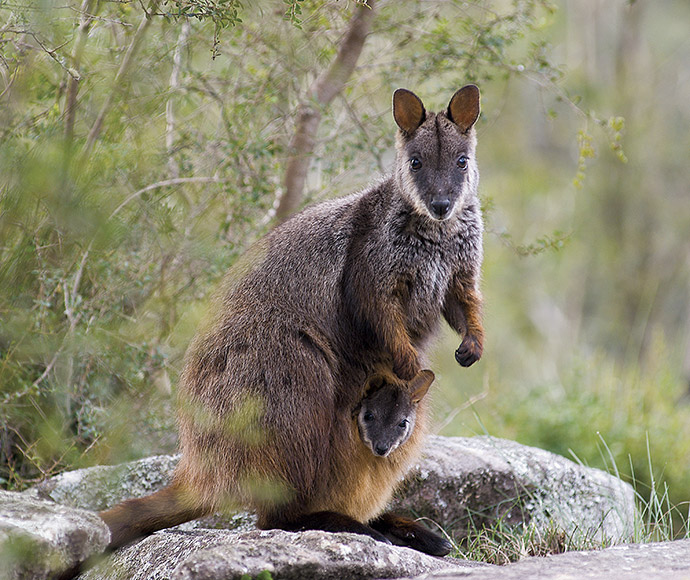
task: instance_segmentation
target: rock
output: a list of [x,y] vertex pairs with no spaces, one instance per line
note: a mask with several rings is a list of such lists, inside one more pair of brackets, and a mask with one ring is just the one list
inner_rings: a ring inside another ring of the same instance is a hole
[[33,497],[49,498],[58,503],[74,507],[96,511],[104,510],[130,497],[140,497],[154,492],[168,484],[179,459],[180,455],[159,455],[114,466],[100,466],[65,472],[35,486],[25,493]]
[[418,576],[413,580],[529,580],[537,578],[541,580],[609,580],[613,577],[617,580],[690,580],[690,539],[659,543],[621,545],[598,551],[573,552],[541,558],[533,557],[508,566],[473,569],[457,571],[452,570]]
[[488,565],[447,558],[435,558],[410,549],[383,544],[367,537],[354,534],[311,531],[293,533],[277,530],[238,533],[225,530],[197,530],[192,532],[170,531],[160,532],[122,550],[81,576],[81,580],[237,580],[241,578],[255,578],[267,570],[274,580],[300,580],[308,578],[315,580],[382,578],[393,578],[452,568],[474,568]]
[[[453,534],[456,540],[461,541],[472,527],[479,528],[500,523],[510,526],[530,525],[539,534],[561,531],[576,540],[583,538],[599,543],[619,543],[631,540],[637,517],[634,492],[631,486],[602,471],[582,466],[555,454],[506,440],[489,437],[458,438],[430,437],[421,460],[397,495],[391,508],[402,513],[429,518]],[[105,509],[128,497],[139,497],[155,491],[168,483],[180,456],[157,456],[113,467],[98,467],[68,472],[47,481],[31,491],[34,496],[48,497],[67,505],[95,510]],[[188,530],[202,527],[253,530],[255,519],[253,515],[242,512],[233,516],[217,515],[180,526]]]
[[424,457],[412,471],[391,507],[395,510],[429,518],[453,534],[458,541],[465,537],[469,529],[487,527],[499,522],[512,526],[527,524],[543,537],[556,530],[575,540],[587,540],[601,544],[630,541],[636,524],[635,494],[631,486],[600,470],[579,465],[565,458],[540,449],[525,446],[511,441],[489,437],[457,438],[431,437],[425,449]]
[[101,553],[108,543],[110,536],[107,526],[93,513],[56,504],[52,502],[28,497],[23,494],[0,490],[0,580],[37,580],[57,577],[92,555]]
[[[65,472],[41,483],[23,493],[31,497],[49,499],[68,506],[95,511],[102,511],[126,499],[148,495],[166,486],[171,480],[175,468],[180,458],[180,454],[154,456],[114,466],[98,466]],[[215,514],[179,525],[174,529],[189,530],[200,528],[225,529],[244,531],[254,530],[257,517],[248,511],[228,514]]]

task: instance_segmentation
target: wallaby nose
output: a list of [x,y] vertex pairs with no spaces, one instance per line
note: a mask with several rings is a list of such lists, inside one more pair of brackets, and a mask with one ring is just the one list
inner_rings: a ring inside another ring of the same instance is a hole
[[378,444],[375,447],[375,453],[380,456],[385,456],[389,450],[389,447],[384,445]]
[[432,209],[436,215],[442,218],[447,214],[450,208],[450,200],[444,199],[439,200],[432,200],[431,205]]

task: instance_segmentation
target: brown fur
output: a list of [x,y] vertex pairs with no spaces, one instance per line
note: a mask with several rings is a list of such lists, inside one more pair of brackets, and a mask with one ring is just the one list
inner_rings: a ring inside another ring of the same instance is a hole
[[[152,499],[159,512],[145,517],[161,527],[184,516],[240,505],[257,511],[260,526],[290,529],[321,525],[325,529],[370,530],[362,525],[382,509],[395,482],[410,461],[405,453],[383,465],[365,453],[348,414],[362,397],[366,378],[385,360],[402,381],[412,380],[423,367],[424,353],[443,316],[463,338],[455,358],[466,367],[481,357],[483,338],[479,273],[482,257],[482,225],[477,192],[476,137],[472,125],[479,113],[479,91],[471,85],[455,93],[446,112],[428,113],[414,93],[397,91],[394,97],[395,118],[400,127],[396,144],[397,155],[394,173],[365,191],[310,207],[281,225],[259,242],[228,277],[212,319],[199,333],[188,350],[179,388],[180,402],[179,424],[182,455],[170,492],[175,501]],[[154,527],[137,521],[136,509],[121,511],[117,507],[102,514],[111,529],[131,529],[131,538]],[[125,541],[128,534],[118,532],[118,541]],[[393,520],[380,523],[384,530]]]
[[[360,436],[356,416],[348,420],[343,415],[341,424],[347,426],[347,445],[338,445],[342,452],[333,455],[333,460],[329,472],[328,493],[314,511],[332,511],[342,513],[362,522],[368,522],[381,513],[390,500],[395,489],[409,469],[413,462],[418,459],[429,428],[429,405],[424,395],[433,378],[433,373],[424,370],[418,377],[427,384],[418,401],[410,401],[415,395],[415,379],[409,383],[400,380],[388,370],[374,374],[373,378],[382,381],[382,388],[392,385],[404,394],[402,404],[413,410],[414,424],[409,438],[386,457],[377,456],[366,444]],[[372,377],[366,384],[371,385]]]

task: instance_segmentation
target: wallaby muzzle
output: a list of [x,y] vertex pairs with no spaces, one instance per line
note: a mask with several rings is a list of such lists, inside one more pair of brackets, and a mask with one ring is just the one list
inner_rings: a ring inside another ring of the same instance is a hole
[[384,457],[388,454],[390,450],[390,446],[380,444],[376,444],[378,445],[375,445],[374,451],[376,455]]
[[441,220],[446,219],[451,213],[451,209],[452,205],[449,199],[442,198],[440,199],[435,199],[431,201],[430,206],[432,216],[434,219]]

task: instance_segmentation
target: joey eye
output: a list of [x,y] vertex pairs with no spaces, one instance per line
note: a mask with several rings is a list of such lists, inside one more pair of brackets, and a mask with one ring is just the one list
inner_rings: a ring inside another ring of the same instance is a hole
[[406,428],[409,422],[409,420],[407,419],[403,419],[398,425],[399,428],[402,429]]
[[412,157],[409,162],[410,164],[410,169],[414,172],[416,172],[420,170],[422,166],[422,163],[420,159],[416,157]]
[[465,155],[461,155],[457,160],[457,166],[462,170],[466,170],[468,166],[468,162],[469,160],[467,156]]
[[369,422],[373,421],[374,420],[374,416],[373,413],[368,411],[363,416],[364,421]]

